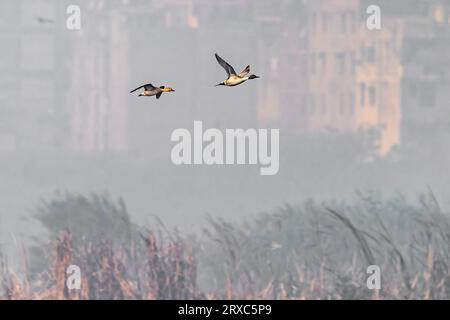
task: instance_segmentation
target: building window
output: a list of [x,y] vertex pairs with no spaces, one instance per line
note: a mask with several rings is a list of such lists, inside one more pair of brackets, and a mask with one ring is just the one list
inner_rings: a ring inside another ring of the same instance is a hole
[[364,107],[365,103],[366,87],[365,83],[361,83],[360,86],[360,103],[361,107]]
[[323,52],[319,54],[320,67],[320,71],[319,72],[325,73],[326,71],[326,63],[327,65],[326,57],[326,53],[323,53]]
[[356,57],[355,52],[351,52],[350,57],[350,63],[351,73],[354,74],[356,70]]
[[311,54],[310,61],[310,71],[313,75],[314,74],[316,73],[316,56],[313,52],[313,54]]
[[369,88],[369,103],[371,106],[375,106],[376,102],[376,91],[375,86],[374,88],[373,86]]
[[300,71],[302,74],[306,74],[308,71],[308,59],[307,55],[303,55],[300,60]]
[[354,94],[352,93],[351,92],[348,96],[349,111],[352,116],[355,112],[355,107]]
[[314,115],[316,110],[315,99],[314,95],[311,94],[310,96],[309,107],[309,113],[312,115]]
[[311,17],[310,26],[312,33],[316,33],[317,15],[316,13],[312,13]]
[[322,114],[326,114],[327,110],[327,107],[326,102],[327,104],[326,98],[326,94],[322,94],[321,97],[321,110]]
[[345,57],[344,53],[337,53],[336,56],[336,61],[337,69],[339,73],[344,73],[346,72],[345,63]]
[[347,31],[347,14],[345,13],[341,13],[340,18],[341,27],[341,31],[342,33],[346,33]]
[[356,31],[357,20],[356,13],[353,11],[349,14],[350,18],[351,31],[354,32]]
[[327,31],[328,23],[328,14],[325,12],[323,12],[321,16],[322,18],[321,24],[322,32],[326,32]]
[[366,58],[367,62],[372,63],[376,62],[375,61],[375,48],[372,46],[371,46],[366,49]]
[[344,115],[345,111],[345,99],[343,94],[341,93],[339,97],[339,111],[340,115]]

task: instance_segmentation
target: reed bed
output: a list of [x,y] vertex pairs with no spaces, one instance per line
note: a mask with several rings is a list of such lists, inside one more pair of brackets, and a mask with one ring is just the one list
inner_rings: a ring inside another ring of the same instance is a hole
[[[109,240],[75,239],[71,230],[62,230],[48,247],[47,267],[39,272],[30,272],[27,250],[23,249],[21,270],[12,270],[4,256],[0,257],[0,299],[185,299],[450,299],[450,214],[442,210],[440,205],[430,191],[412,203],[400,196],[383,201],[371,194],[358,196],[352,204],[338,202],[318,203],[309,201],[298,207],[286,205],[271,213],[263,213],[239,223],[231,223],[223,219],[207,217],[203,232],[195,235],[184,235],[161,228],[135,230],[136,235],[119,244]],[[66,285],[68,265],[78,265],[82,272],[81,290],[69,290]],[[370,290],[367,286],[367,268],[372,264],[381,268],[381,290]]]

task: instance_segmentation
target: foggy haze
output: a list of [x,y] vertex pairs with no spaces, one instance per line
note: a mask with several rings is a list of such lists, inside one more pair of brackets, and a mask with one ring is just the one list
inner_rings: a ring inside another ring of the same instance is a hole
[[[385,5],[390,1],[376,1],[382,8],[381,30],[367,30],[367,1],[303,1],[293,0],[271,1],[230,0],[218,1],[193,0],[79,1],[23,1],[1,0],[0,10],[0,244],[10,249],[39,231],[30,216],[41,199],[50,199],[57,190],[86,194],[91,192],[108,193],[114,198],[123,197],[134,221],[144,225],[157,216],[169,225],[195,231],[208,214],[237,221],[260,212],[267,212],[287,203],[298,204],[307,199],[343,201],[354,198],[356,190],[371,190],[384,196],[400,193],[413,197],[430,188],[445,207],[448,203],[448,187],[450,119],[450,7],[443,1],[418,1],[414,7],[407,1],[395,1],[396,5]],[[280,170],[276,176],[259,176],[259,166],[175,166],[169,157],[174,144],[169,138],[174,129],[185,128],[192,131],[194,120],[202,120],[205,128],[280,129]],[[227,77],[213,55],[217,52],[240,72],[247,64],[260,78],[232,88],[213,87]],[[132,89],[149,82],[155,85],[173,87],[175,92],[162,95],[160,99],[129,94]],[[66,8],[72,3],[81,7],[81,30],[68,30]],[[361,92],[367,93],[367,101],[361,103]],[[43,23],[38,17],[52,20]]]

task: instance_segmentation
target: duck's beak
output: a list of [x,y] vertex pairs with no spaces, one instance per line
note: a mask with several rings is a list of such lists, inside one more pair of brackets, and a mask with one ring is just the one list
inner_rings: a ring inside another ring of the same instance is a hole
[[219,86],[223,86],[225,84],[221,83],[218,83],[220,84],[215,85],[215,87]]

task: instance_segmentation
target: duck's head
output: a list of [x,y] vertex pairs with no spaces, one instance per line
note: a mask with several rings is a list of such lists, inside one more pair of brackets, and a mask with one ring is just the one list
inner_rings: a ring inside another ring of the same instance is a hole
[[162,88],[163,92],[172,92],[176,91],[172,88],[168,87],[166,88]]
[[222,82],[220,83],[214,86],[225,86],[225,84],[226,83]]

